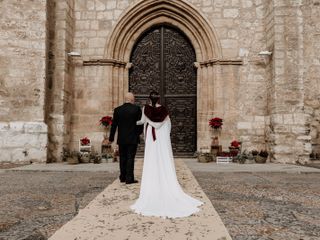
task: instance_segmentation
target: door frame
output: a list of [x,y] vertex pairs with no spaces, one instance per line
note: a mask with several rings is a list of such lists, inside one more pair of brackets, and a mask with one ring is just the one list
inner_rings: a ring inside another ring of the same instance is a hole
[[[178,97],[179,99],[184,98],[190,99],[195,105],[192,109],[191,115],[195,119],[191,120],[194,122],[192,129],[194,127],[193,139],[188,143],[192,144],[192,152],[173,152],[177,156],[187,156],[189,157],[194,155],[197,149],[197,84],[197,69],[195,67],[191,70],[195,72],[193,72],[190,80],[194,81],[195,87],[195,93],[189,94],[178,94],[172,93],[166,94],[165,90],[168,83],[165,76],[166,71],[165,52],[164,48],[165,38],[165,29],[169,29],[179,34],[183,40],[192,48],[192,55],[193,64],[196,60],[196,56],[194,47],[191,42],[186,35],[179,29],[175,27],[168,24],[158,24],[151,27],[142,33],[136,41],[132,49],[130,57],[131,62],[135,50],[137,46],[141,41],[145,40],[149,33],[156,34],[154,31],[159,30],[157,38],[160,42],[160,48],[156,43],[156,46],[160,52],[159,63],[160,79],[160,83],[156,84],[159,88],[159,92],[161,97],[160,102],[169,108],[169,104],[165,101],[169,98],[174,98]],[[146,94],[139,94],[136,92],[132,92],[139,98],[146,98],[149,96]],[[129,69],[129,76],[128,91],[130,91],[130,76],[131,72]],[[173,137],[171,137],[172,141],[173,151],[175,142]],[[132,61],[132,66],[135,64]],[[141,80],[141,77],[136,78]],[[171,117],[174,119],[174,116]]]
[[133,47],[137,39],[145,31],[151,27],[158,24],[168,24],[177,28],[185,34],[191,42],[195,50],[197,62],[194,63],[197,68],[197,150],[203,147],[209,147],[211,136],[208,124],[208,119],[217,111],[214,106],[215,98],[218,94],[213,86],[223,81],[221,74],[221,66],[219,62],[222,57],[222,51],[218,35],[208,19],[203,16],[192,4],[185,1],[159,0],[161,1],[145,0],[132,5],[123,13],[113,29],[106,42],[104,57],[108,62],[104,70],[106,81],[111,84],[108,90],[108,103],[105,110],[111,114],[113,109],[124,101],[124,94],[128,91],[129,83],[130,55]]

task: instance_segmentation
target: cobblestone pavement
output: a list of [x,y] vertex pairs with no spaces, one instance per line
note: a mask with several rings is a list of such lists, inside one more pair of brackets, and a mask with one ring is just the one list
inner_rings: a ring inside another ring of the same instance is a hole
[[224,223],[233,239],[234,240],[320,240],[320,174],[314,173],[303,174],[281,173],[219,173],[201,172],[193,172],[200,185],[211,201]]
[[[320,240],[320,174],[316,173],[257,173],[213,172],[193,170],[194,175],[216,209],[234,240]],[[119,175],[115,172],[49,172],[27,171],[5,171],[0,173],[0,240],[42,240],[51,235],[65,223],[74,217],[78,210],[86,205]]]
[[[151,216],[141,216],[130,209],[130,206],[135,202],[139,195],[140,189],[140,184],[126,185],[117,180],[100,193],[96,198],[71,221],[66,224],[53,235],[49,240],[151,240],[231,240],[230,236],[216,211],[209,200],[196,181],[190,170],[183,161],[177,159],[176,164],[177,176],[183,189],[191,196],[205,203],[199,207],[200,211],[195,213],[188,217],[182,218],[163,218]],[[135,173],[137,180],[141,181],[141,175],[143,166],[142,161],[135,163]]]
[[115,180],[118,175],[117,173],[103,172],[26,172],[23,171],[14,172],[8,171],[0,174],[0,240],[39,240],[46,239],[50,236],[58,229],[77,214],[79,209],[83,208],[107,186]]

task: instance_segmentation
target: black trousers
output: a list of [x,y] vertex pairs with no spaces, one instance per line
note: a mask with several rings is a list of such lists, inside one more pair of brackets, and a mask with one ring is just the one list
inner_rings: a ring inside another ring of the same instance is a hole
[[137,144],[119,144],[119,148],[120,166],[120,181],[131,182],[135,181],[134,180],[134,160],[137,150]]

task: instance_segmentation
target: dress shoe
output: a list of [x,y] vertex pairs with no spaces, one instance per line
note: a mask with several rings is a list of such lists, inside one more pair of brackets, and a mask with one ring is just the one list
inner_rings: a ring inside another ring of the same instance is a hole
[[138,180],[134,180],[131,182],[126,182],[126,184],[131,184],[138,183]]

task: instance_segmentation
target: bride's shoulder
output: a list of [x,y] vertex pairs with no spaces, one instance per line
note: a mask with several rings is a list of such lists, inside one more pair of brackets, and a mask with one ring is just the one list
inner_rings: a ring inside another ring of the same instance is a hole
[[147,104],[142,108],[149,109],[162,109],[166,108],[162,105],[158,104],[155,106],[149,105],[151,104]]

